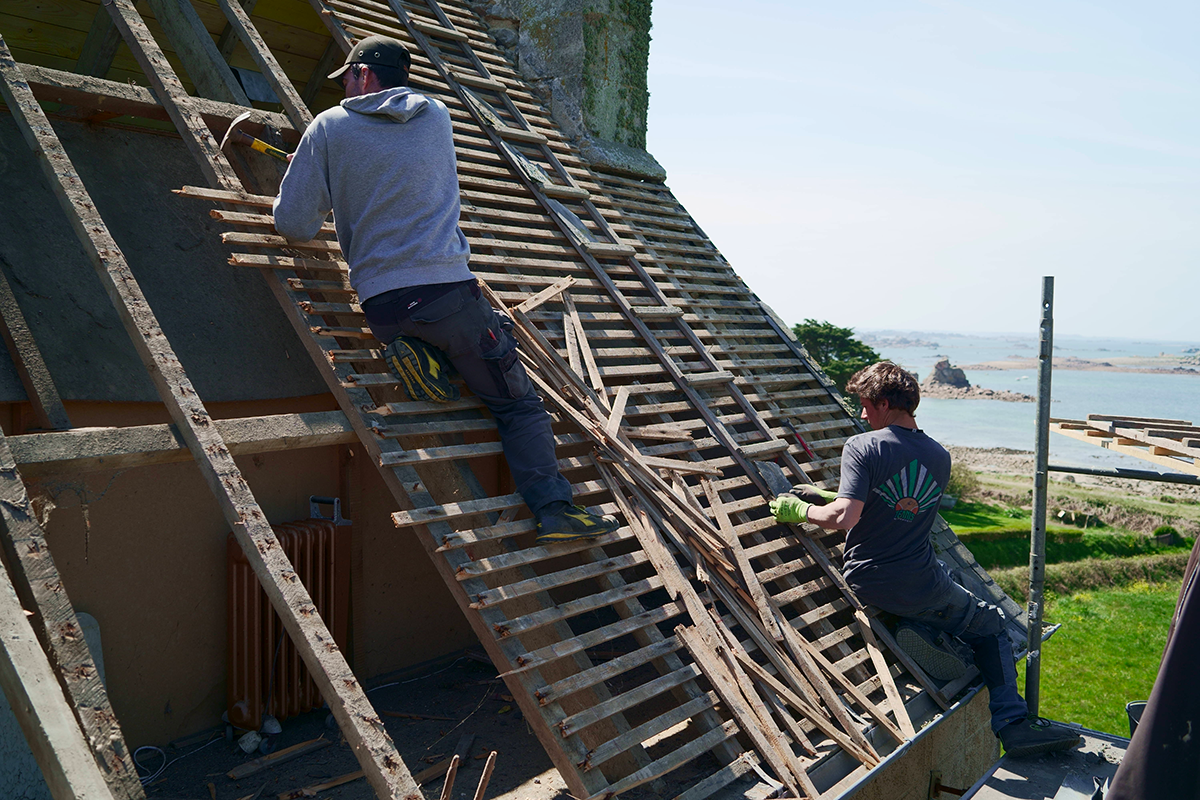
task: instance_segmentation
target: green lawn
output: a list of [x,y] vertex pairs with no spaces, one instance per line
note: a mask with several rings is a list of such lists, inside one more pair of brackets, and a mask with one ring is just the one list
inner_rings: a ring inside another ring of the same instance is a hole
[[[1073,501],[1088,503],[1098,507],[1119,507],[1200,522],[1200,505],[1194,496],[1185,496],[1179,491],[1164,487],[1162,494],[1170,497],[1175,502],[1164,502],[1161,498],[1127,494],[1110,488],[1079,485],[1052,476],[1049,491],[1051,505]],[[1014,476],[989,473],[975,473],[983,487],[1015,496],[1029,498],[1030,480],[1029,476]]]
[[[985,569],[990,570],[1029,564],[1030,511],[986,503],[962,501],[952,509],[942,511],[942,516]],[[1113,526],[1092,527],[1086,530],[1052,523],[1047,525],[1046,563],[1072,562],[1090,558],[1117,558],[1173,552],[1187,552],[1190,548],[1190,540],[1172,545],[1159,545],[1151,538]]]
[[[1087,559],[1121,558],[1190,551],[1190,544],[1164,546],[1147,537],[1126,533],[1087,533],[1074,530],[1065,533],[1048,532],[1045,547],[1047,564],[1075,562]],[[990,571],[1002,568],[1027,565],[1029,560],[1029,533],[994,538],[990,533],[982,536],[960,535],[961,539],[981,566]]]
[[[1050,623],[1062,623],[1062,628],[1043,646],[1040,715],[1058,720],[1080,723],[1087,727],[1128,737],[1125,702],[1147,699],[1154,682],[1179,589],[1179,583],[1149,585],[1142,582],[1122,589],[1086,592],[1050,599],[1045,616]],[[1024,689],[1024,663],[1017,664],[1020,686]]]
[[[1019,533],[1029,534],[1031,527],[1031,511],[979,502],[960,501],[951,509],[943,509],[939,512],[957,535]],[[1047,532],[1079,532],[1078,528],[1047,522]]]

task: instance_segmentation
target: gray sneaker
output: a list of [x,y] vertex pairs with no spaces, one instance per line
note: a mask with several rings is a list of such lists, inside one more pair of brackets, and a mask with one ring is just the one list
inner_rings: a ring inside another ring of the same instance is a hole
[[1033,715],[1010,723],[999,731],[998,735],[1007,755],[1017,758],[1070,749],[1077,745],[1081,739],[1079,732],[1072,728]]
[[954,680],[965,674],[972,662],[967,660],[948,634],[941,632],[936,632],[922,626],[904,623],[898,627],[895,636],[898,645],[932,678],[942,681]]

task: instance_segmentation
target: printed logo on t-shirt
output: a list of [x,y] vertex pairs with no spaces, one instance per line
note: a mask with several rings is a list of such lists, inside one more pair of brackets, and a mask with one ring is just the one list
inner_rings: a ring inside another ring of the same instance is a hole
[[941,488],[924,466],[915,458],[908,466],[890,478],[882,485],[873,490],[893,506],[895,519],[911,523],[918,514],[937,504],[941,494]]

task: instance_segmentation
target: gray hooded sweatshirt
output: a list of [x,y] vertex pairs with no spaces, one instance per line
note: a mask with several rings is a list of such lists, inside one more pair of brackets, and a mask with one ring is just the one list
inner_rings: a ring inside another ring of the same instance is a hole
[[468,268],[469,246],[459,227],[460,203],[452,129],[448,111],[444,103],[400,87],[343,100],[317,116],[303,135],[274,202],[275,227],[284,237],[306,241],[316,236],[330,209],[334,211],[337,236],[350,268],[350,281],[361,301],[390,290],[430,284],[464,281],[473,277]]

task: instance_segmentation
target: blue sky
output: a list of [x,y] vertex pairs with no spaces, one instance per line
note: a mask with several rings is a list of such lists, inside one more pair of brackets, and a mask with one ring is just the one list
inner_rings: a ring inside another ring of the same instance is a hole
[[1045,3],[869,2],[655,0],[649,73],[650,97],[648,148],[667,170],[668,184],[751,287],[791,323],[809,316],[860,329],[1036,332],[1042,275],[1056,275],[1056,332],[1200,341],[1200,51],[1193,36],[1200,27],[1200,2]]

